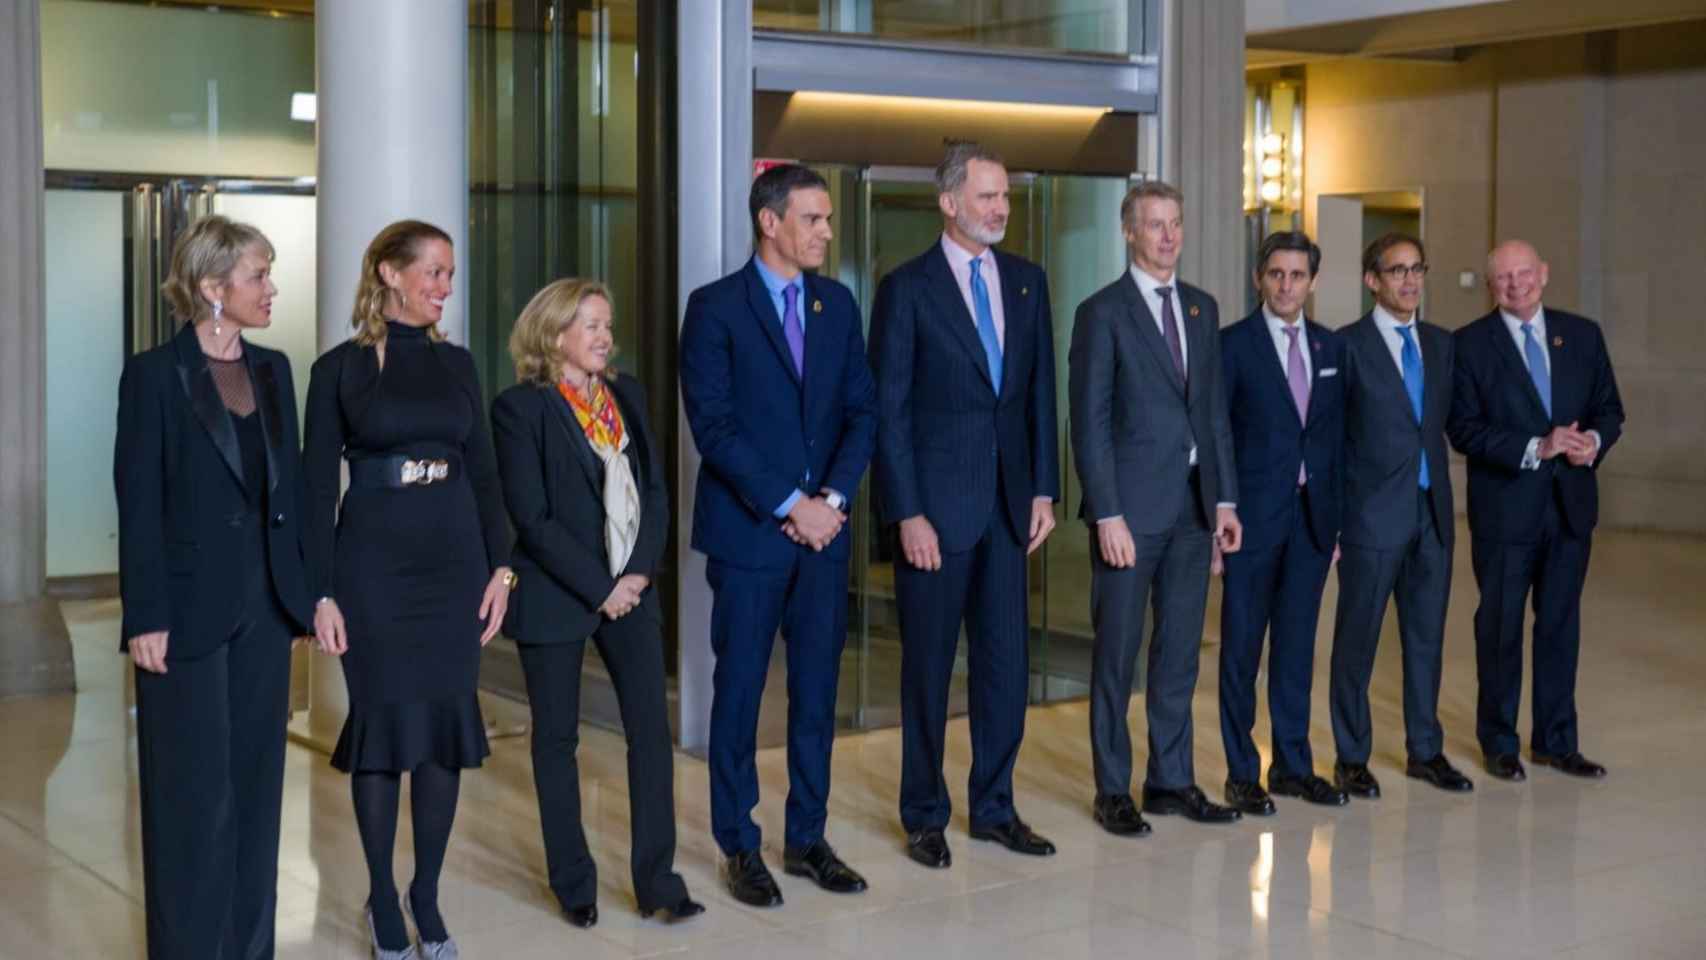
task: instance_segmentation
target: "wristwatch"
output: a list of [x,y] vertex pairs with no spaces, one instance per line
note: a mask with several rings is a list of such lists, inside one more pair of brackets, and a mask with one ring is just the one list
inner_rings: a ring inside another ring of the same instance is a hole
[[841,493],[831,489],[825,488],[822,492],[825,502],[834,509],[838,511],[845,511],[847,500]]

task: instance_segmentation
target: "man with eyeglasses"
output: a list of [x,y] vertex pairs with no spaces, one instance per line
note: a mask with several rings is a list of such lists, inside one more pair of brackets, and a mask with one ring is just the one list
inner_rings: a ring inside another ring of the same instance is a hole
[[1516,723],[1521,698],[1524,609],[1531,589],[1534,595],[1532,723],[1530,742],[1535,762],[1581,778],[1604,778],[1606,770],[1578,750],[1575,685],[1580,639],[1580,601],[1598,509],[1596,470],[1620,434],[1624,413],[1602,332],[1590,319],[1541,305],[1549,268],[1530,244],[1514,239],[1496,247],[1488,257],[1487,281],[1497,308],[1454,334],[1457,359],[1449,432],[1453,445],[1468,458],[1468,509],[1473,565],[1481,599],[1474,620],[1478,670],[1477,733],[1488,771],[1503,781],[1525,780]]
[[[1344,398],[1342,389],[1344,348],[1341,337],[1303,315],[1321,263],[1321,249],[1303,232],[1282,232],[1269,235],[1259,247],[1254,280],[1262,301],[1255,312],[1221,332],[1221,355],[1240,497],[1243,543],[1240,551],[1225,555],[1219,669],[1221,731],[1227,758],[1226,803],[1248,815],[1272,815],[1276,809],[1267,792],[1332,807],[1348,803],[1346,794],[1315,773],[1309,738],[1311,689],[1319,608],[1339,533]],[[1261,757],[1252,735],[1256,712],[1256,683],[1265,638],[1268,642],[1268,699],[1273,744],[1267,791],[1261,787]]]
[[1447,331],[1418,319],[1427,265],[1422,240],[1402,233],[1389,233],[1373,241],[1363,253],[1364,282],[1376,302],[1371,312],[1342,331],[1346,346],[1345,373],[1344,525],[1340,536],[1339,593],[1331,667],[1331,717],[1337,751],[1335,774],[1338,786],[1354,797],[1373,799],[1380,795],[1379,783],[1367,766],[1374,742],[1368,692],[1388,600],[1396,596],[1403,667],[1403,711],[1406,733],[1406,775],[1450,792],[1469,792],[1474,785],[1445,758],[1438,709],[1445,623],[1451,579],[1454,519],[1445,436],[1453,383],[1453,340]]

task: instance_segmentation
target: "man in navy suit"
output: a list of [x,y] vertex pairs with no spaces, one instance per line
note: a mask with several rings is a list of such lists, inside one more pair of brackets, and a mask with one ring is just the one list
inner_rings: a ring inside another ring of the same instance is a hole
[[1421,239],[1391,232],[1370,243],[1363,253],[1364,282],[1376,301],[1372,311],[1343,330],[1345,418],[1344,496],[1339,589],[1331,667],[1331,716],[1337,752],[1336,784],[1355,798],[1378,798],[1381,786],[1368,767],[1374,737],[1368,692],[1387,605],[1395,596],[1403,663],[1403,711],[1406,733],[1407,775],[1451,792],[1468,792],[1474,785],[1445,758],[1438,706],[1454,537],[1454,517],[1444,431],[1452,394],[1453,344],[1450,333],[1418,318],[1427,263]]
[[967,626],[973,762],[969,780],[970,835],[1028,855],[1052,855],[1055,847],[1020,820],[1013,802],[1013,771],[1023,733],[1029,679],[1026,555],[1040,546],[1054,526],[1053,505],[1059,489],[1052,325],[1046,276],[1038,266],[994,247],[1003,239],[1009,212],[1008,178],[1002,160],[975,143],[953,144],[935,172],[944,230],[939,242],[882,278],[873,312],[872,339],[880,412],[876,472],[883,517],[899,528],[894,577],[903,645],[901,687],[903,742],[900,812],[911,858],[927,867],[946,868],[952,860],[944,835],[951,806],[942,768],[949,691],[961,623]]
[[1477,734],[1489,772],[1502,780],[1524,780],[1516,720],[1521,694],[1524,608],[1531,589],[1534,593],[1532,730],[1530,740],[1534,761],[1579,777],[1603,778],[1606,769],[1582,756],[1578,746],[1575,686],[1580,638],[1580,601],[1598,509],[1596,470],[1620,435],[1624,412],[1603,336],[1592,320],[1541,305],[1549,269],[1530,244],[1513,239],[1490,253],[1486,278],[1498,308],[1456,332],[1456,371],[1449,431],[1452,444],[1468,458],[1468,514],[1480,601],[1474,620],[1478,671]]
[[787,652],[789,795],[786,803],[784,869],[834,892],[863,892],[866,881],[841,860],[824,839],[839,667],[846,634],[849,544],[844,515],[871,455],[876,422],[874,393],[857,304],[846,286],[806,272],[822,266],[830,238],[831,201],[824,180],[806,167],[784,164],[757,177],[748,199],[758,251],[742,269],[691,293],[681,333],[680,379],[687,420],[702,460],[697,482],[691,545],[708,556],[707,577],[714,594],[711,631],[716,663],[708,757],[713,835],[726,858],[726,882],[733,897],[752,906],[779,906],[782,895],[760,854],[761,832],[750,815],[759,798],[755,761],[757,720],[775,634],[781,629]]
[[1263,302],[1251,315],[1221,332],[1221,355],[1240,494],[1239,511],[1243,526],[1242,550],[1224,557],[1219,684],[1221,730],[1228,760],[1227,804],[1249,815],[1271,815],[1276,808],[1260,782],[1260,756],[1252,736],[1256,704],[1256,680],[1265,634],[1270,636],[1268,691],[1273,751],[1267,786],[1275,795],[1300,797],[1317,805],[1344,805],[1346,794],[1315,774],[1309,740],[1310,702],[1317,620],[1324,586],[1336,549],[1339,531],[1343,432],[1343,344],[1338,335],[1303,316],[1319,270],[1322,251],[1304,232],[1270,234],[1259,248],[1254,280]]

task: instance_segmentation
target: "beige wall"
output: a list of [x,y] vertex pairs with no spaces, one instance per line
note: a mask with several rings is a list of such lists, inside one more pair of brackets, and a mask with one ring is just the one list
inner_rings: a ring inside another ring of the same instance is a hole
[[1700,275],[1706,268],[1706,136],[1700,106],[1706,103],[1706,22],[1519,43],[1482,49],[1459,63],[1345,60],[1307,67],[1306,214],[1312,229],[1320,195],[1411,188],[1424,192],[1423,231],[1432,264],[1425,309],[1430,320],[1454,329],[1490,309],[1484,287],[1459,288],[1459,271],[1482,271],[1485,252],[1498,237],[1521,236],[1537,244],[1553,269],[1546,302],[1597,318],[1605,329],[1628,416],[1625,437],[1601,470],[1606,525],[1706,533],[1706,406],[1698,397],[1706,376],[1706,323],[1699,306]]

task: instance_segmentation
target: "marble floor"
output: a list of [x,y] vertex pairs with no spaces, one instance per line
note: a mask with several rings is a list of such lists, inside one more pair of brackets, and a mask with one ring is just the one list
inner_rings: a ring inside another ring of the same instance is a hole
[[[440,903],[466,957],[641,957],[1035,957],[1662,958],[1706,958],[1706,831],[1698,822],[1706,771],[1693,750],[1706,736],[1706,542],[1646,535],[1601,535],[1587,593],[1579,697],[1586,751],[1612,768],[1608,781],[1587,784],[1534,768],[1527,784],[1502,784],[1481,774],[1473,738],[1474,667],[1469,623],[1475,596],[1465,556],[1457,564],[1442,707],[1450,754],[1478,778],[1474,795],[1451,797],[1403,778],[1397,649],[1389,628],[1373,690],[1383,799],[1328,811],[1283,801],[1278,816],[1219,829],[1156,817],[1153,837],[1118,841],[1092,824],[1086,706],[1080,702],[1033,709],[1018,770],[1021,813],[1060,847],[1057,857],[1034,861],[968,840],[962,813],[948,835],[956,858],[952,870],[932,873],[906,860],[894,814],[900,739],[893,729],[839,739],[829,837],[872,884],[865,896],[837,897],[781,876],[787,906],[762,912],[737,905],[717,885],[704,763],[678,754],[679,867],[710,912],[674,927],[635,916],[626,878],[627,817],[622,742],[612,734],[588,729],[582,747],[587,829],[601,867],[601,923],[587,932],[562,922],[546,889],[526,740],[497,740],[490,763],[466,777]],[[129,671],[116,653],[117,609],[110,601],[69,605],[81,693],[0,703],[0,748],[8,762],[0,787],[0,958],[142,957],[145,953]],[[278,944],[282,958],[366,957],[360,914],[366,883],[345,780],[321,756],[294,746],[289,750],[279,885]],[[1214,690],[1214,649],[1206,647],[1196,707],[1198,777],[1217,796],[1224,775]],[[759,815],[769,837],[779,837],[786,758],[773,749],[759,761],[766,793]],[[948,777],[962,806],[970,749],[964,720],[951,727]],[[1332,761],[1320,655],[1314,730],[1319,766]],[[407,825],[399,834],[398,876],[406,883],[410,861]],[[1141,699],[1131,717],[1141,735]]]

